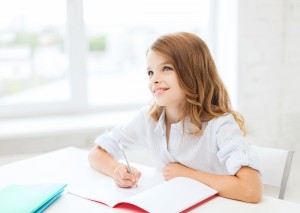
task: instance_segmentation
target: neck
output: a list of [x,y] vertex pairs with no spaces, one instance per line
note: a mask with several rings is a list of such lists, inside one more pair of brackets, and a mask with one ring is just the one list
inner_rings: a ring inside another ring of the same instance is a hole
[[177,123],[181,120],[183,119],[183,108],[166,108],[165,110],[166,116],[165,120],[166,124],[170,124]]

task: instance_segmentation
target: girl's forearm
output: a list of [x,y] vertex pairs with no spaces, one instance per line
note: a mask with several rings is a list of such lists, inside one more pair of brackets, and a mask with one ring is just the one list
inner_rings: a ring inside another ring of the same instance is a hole
[[191,169],[185,172],[184,176],[194,179],[207,185],[217,190],[220,196],[228,198],[242,201],[252,203],[256,203],[261,200],[262,192],[262,185],[260,180],[260,176],[258,172],[248,167],[242,167],[235,176],[227,175],[217,175]]
[[120,163],[117,161],[109,154],[104,150],[97,146],[96,146],[90,151],[89,156],[89,160],[91,167],[100,172],[111,177],[113,176],[113,172],[114,170]]

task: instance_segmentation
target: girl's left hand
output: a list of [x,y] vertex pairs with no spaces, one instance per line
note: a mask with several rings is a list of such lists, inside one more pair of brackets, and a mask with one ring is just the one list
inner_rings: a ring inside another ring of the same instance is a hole
[[192,170],[191,169],[179,163],[169,163],[171,164],[167,164],[163,169],[163,175],[165,179],[165,180],[169,180],[174,178],[177,177],[186,177],[188,172]]

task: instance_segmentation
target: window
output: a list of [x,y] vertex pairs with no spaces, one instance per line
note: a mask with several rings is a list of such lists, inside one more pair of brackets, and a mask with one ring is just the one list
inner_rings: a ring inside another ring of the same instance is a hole
[[24,1],[12,0],[7,2],[0,7],[0,12],[1,16],[0,23],[0,105],[17,105],[21,107],[25,104],[32,104],[52,102],[65,101],[70,98],[69,82],[68,71],[68,59],[65,46],[66,11],[65,6],[62,1],[56,0],[47,1],[31,0]]
[[161,34],[177,31],[189,31],[197,34],[204,39],[213,51],[214,38],[213,34],[214,23],[209,0],[163,1],[155,0],[149,1],[129,0],[125,1],[115,0],[108,1],[88,0],[68,0],[64,1],[54,0],[43,1],[33,0],[24,1],[12,0],[0,7],[0,116],[11,116],[20,114],[40,114],[62,112],[87,111],[93,109],[119,109],[143,105],[149,102],[151,95],[147,88],[146,59],[146,49]]
[[147,88],[146,61],[146,50],[153,40],[162,34],[170,32],[181,31],[189,31],[197,34],[209,42],[209,14],[209,1],[189,0],[185,1],[161,0],[144,1],[136,0],[129,0],[125,1],[113,0],[105,2],[94,0],[84,0],[84,14],[88,46],[87,59],[88,85],[88,100],[91,105],[95,105],[108,106],[117,105],[140,104],[149,102],[151,96]]

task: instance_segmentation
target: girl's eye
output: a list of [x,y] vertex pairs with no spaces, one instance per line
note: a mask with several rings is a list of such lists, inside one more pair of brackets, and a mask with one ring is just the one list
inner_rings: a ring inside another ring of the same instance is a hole
[[153,74],[153,70],[152,72],[151,70],[147,72],[149,77],[151,77]]
[[168,66],[164,66],[163,69],[164,71],[168,71],[172,70],[172,68]]

